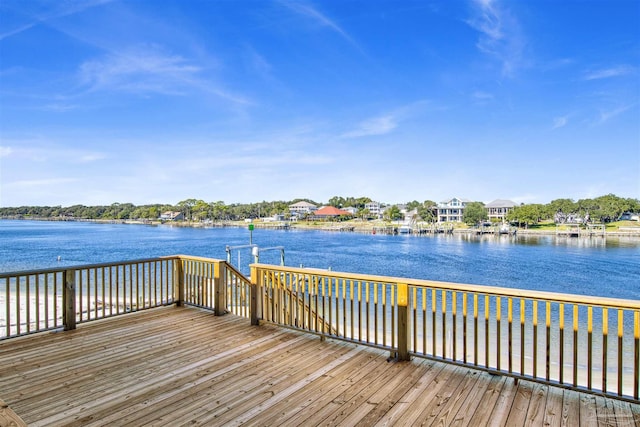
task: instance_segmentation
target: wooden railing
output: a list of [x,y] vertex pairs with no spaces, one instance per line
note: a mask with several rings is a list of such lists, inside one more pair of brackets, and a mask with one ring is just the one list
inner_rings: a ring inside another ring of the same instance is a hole
[[169,256],[149,259],[7,273],[0,273],[0,339],[7,338],[59,328],[73,329],[80,323],[174,303],[194,305],[214,310],[218,314],[230,312],[249,318],[249,281],[224,261],[187,256]]
[[251,265],[251,281],[223,260],[178,255],[150,259],[0,274],[0,339],[59,328],[72,329],[79,323],[169,304],[189,304],[213,310],[217,316],[229,312],[249,318],[254,326],[266,321],[316,334],[385,349],[400,360],[423,357],[481,369],[494,373],[598,393],[639,402],[640,383],[640,302],[636,301],[419,280],[257,264]]
[[397,358],[405,360],[412,356],[434,359],[485,370],[494,373],[577,389],[601,393],[638,402],[640,389],[640,301],[626,300],[429,281],[255,264],[251,268],[256,298],[254,324],[263,320],[325,336],[387,349]]

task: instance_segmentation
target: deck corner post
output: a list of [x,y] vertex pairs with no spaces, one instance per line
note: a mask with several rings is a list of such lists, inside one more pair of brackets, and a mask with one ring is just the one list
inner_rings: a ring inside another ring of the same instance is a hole
[[65,270],[64,273],[63,302],[64,306],[63,313],[63,323],[65,331],[76,329],[76,270]]
[[251,325],[259,326],[260,319],[262,316],[260,304],[261,298],[260,291],[260,285],[258,282],[258,272],[257,267],[251,265],[251,276],[250,299],[250,313]]
[[405,283],[397,283],[397,309],[398,313],[397,330],[398,343],[397,354],[397,361],[406,361],[410,360],[408,344],[409,346],[409,325],[408,321],[409,317],[408,290],[408,285]]
[[182,258],[179,257],[174,260],[174,300],[177,307],[183,306],[184,296],[184,281],[183,262]]
[[214,265],[214,313],[217,317],[227,313],[226,300],[226,291],[227,287],[226,280],[227,276],[226,271],[226,263],[223,261],[216,261]]

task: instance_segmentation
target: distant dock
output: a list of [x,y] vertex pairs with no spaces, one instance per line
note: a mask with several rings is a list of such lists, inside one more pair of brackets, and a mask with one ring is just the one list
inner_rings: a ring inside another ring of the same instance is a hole
[[596,236],[605,237],[606,235],[606,228],[605,224],[587,224],[583,226],[579,224],[560,224],[556,226],[556,236],[571,237],[598,237]]

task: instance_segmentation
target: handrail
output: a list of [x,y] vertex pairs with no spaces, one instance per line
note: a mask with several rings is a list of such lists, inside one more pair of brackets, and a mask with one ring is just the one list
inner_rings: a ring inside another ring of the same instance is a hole
[[170,256],[126,261],[68,266],[53,268],[0,273],[0,339],[59,328],[72,329],[79,323],[178,302],[179,276],[177,270],[179,257]]
[[253,264],[249,266],[266,267],[274,271],[288,272],[304,274],[319,274],[326,277],[337,278],[347,277],[353,280],[375,281],[389,283],[409,283],[413,285],[439,289],[453,289],[466,292],[476,292],[496,296],[504,296],[520,298],[534,298],[546,301],[597,305],[595,306],[625,308],[635,310],[640,310],[640,300],[632,300],[613,298],[542,291],[481,285],[477,285],[456,283],[390,276],[371,275],[356,273],[348,273],[312,268],[285,267],[267,264]]
[[[270,295],[276,295],[281,306],[291,306],[295,302],[289,295],[293,292],[333,327],[329,332],[314,322],[293,323],[291,318],[267,307],[259,315],[267,321],[333,338],[384,348],[400,359],[407,360],[410,356],[434,359],[496,373],[639,402],[640,386],[640,301],[443,282],[260,264],[251,264],[253,279],[266,303]],[[299,289],[299,278],[303,278],[304,285]]]
[[226,300],[226,309],[235,314],[249,319],[250,315],[249,311],[250,307],[249,301],[251,282],[235,267],[231,263],[225,263],[226,273],[226,287],[227,291]]
[[638,403],[640,391],[640,301],[505,288],[261,264],[251,264],[251,281],[226,261],[186,255],[175,255],[147,259],[5,273],[0,274],[0,339],[59,328],[72,329],[79,323],[169,304],[190,304],[213,310],[217,316],[229,312],[249,318],[256,326],[261,320],[327,337],[386,349],[402,361],[412,357],[430,358],[500,374],[602,394]]
[[[181,255],[173,255],[171,256],[163,256],[122,261],[108,262],[89,264],[82,264],[56,267],[41,269],[25,270],[21,270],[9,272],[0,272],[0,279],[4,279],[19,276],[43,274],[59,272],[68,270],[89,269],[107,267],[115,265],[127,265],[145,263],[160,260],[172,260],[182,258],[186,258],[187,256]],[[203,260],[212,260],[207,258],[200,258]],[[188,258],[197,258],[199,257],[194,257],[188,256]]]
[[[80,323],[169,304],[190,304],[218,310],[221,314],[225,308],[225,290],[216,293],[215,289],[220,289],[229,282],[220,275],[218,287],[214,286],[214,266],[227,262],[208,258],[184,255],[173,255],[115,262],[109,262],[0,273],[0,339],[4,339],[58,328],[73,329]],[[220,301],[213,301],[214,295],[219,295]],[[247,305],[244,316],[249,317]],[[248,279],[244,280],[248,292]]]

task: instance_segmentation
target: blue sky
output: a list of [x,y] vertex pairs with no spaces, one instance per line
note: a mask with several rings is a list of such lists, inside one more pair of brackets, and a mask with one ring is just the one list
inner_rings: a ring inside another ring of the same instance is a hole
[[333,196],[369,197],[386,203],[447,199],[453,196],[487,202],[499,198],[526,203],[546,203],[557,198],[589,198],[611,193],[624,197],[640,198],[640,0],[564,1],[394,1],[372,0],[319,1],[89,0],[44,1],[2,0],[0,10],[0,206],[135,203],[175,203],[188,198],[236,203],[307,198],[323,203]]

